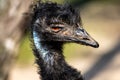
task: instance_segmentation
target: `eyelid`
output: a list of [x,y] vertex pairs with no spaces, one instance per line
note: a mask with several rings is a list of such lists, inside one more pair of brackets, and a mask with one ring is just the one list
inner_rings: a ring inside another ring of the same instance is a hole
[[51,27],[64,27],[64,25],[62,24],[52,24]]

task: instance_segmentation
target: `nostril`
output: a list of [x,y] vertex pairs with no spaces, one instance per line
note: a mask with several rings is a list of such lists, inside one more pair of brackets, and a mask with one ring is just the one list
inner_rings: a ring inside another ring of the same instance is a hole
[[78,30],[77,29],[76,34],[80,36],[84,36],[84,32],[80,30]]
[[88,38],[82,38],[85,40],[91,40]]

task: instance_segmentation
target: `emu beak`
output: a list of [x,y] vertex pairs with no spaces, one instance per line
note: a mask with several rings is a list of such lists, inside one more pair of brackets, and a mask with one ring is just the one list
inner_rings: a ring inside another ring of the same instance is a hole
[[100,47],[99,46],[98,42],[97,42],[83,29],[77,29],[75,32],[75,36],[77,40],[77,43],[84,44],[82,45],[86,45],[96,48]]

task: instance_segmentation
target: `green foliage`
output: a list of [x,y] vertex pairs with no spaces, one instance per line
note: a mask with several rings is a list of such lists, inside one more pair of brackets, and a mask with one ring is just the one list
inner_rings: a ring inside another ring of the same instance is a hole
[[22,42],[20,48],[18,57],[18,61],[17,62],[24,65],[27,64],[28,64],[32,61],[34,61],[34,55],[33,55],[30,41],[28,35],[27,35]]
[[64,0],[66,1],[73,5],[74,6],[76,6],[74,7],[80,6],[80,7],[85,5],[86,4],[90,3],[91,2],[97,2],[106,3],[119,4],[120,2],[120,0]]
[[82,45],[81,47],[79,44],[72,43],[68,43],[70,44],[65,44],[64,47],[63,52],[67,59],[76,58],[74,57],[79,56],[80,58],[81,54],[80,54],[82,49],[84,49]]
[[63,3],[65,1],[63,0],[51,0],[51,1],[59,3]]

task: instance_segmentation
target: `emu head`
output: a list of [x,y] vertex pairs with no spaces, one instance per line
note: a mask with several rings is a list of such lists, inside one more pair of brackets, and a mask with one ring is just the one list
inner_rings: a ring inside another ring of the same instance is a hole
[[96,48],[99,47],[98,43],[87,33],[85,29],[83,29],[80,16],[79,17],[79,12],[71,7],[70,5],[63,5],[50,2],[46,2],[48,3],[37,3],[34,8],[33,18],[32,23],[33,24],[32,29],[34,31],[38,34],[39,38],[41,38],[41,41],[54,41],[69,42],[73,42],[85,45],[91,46]]

